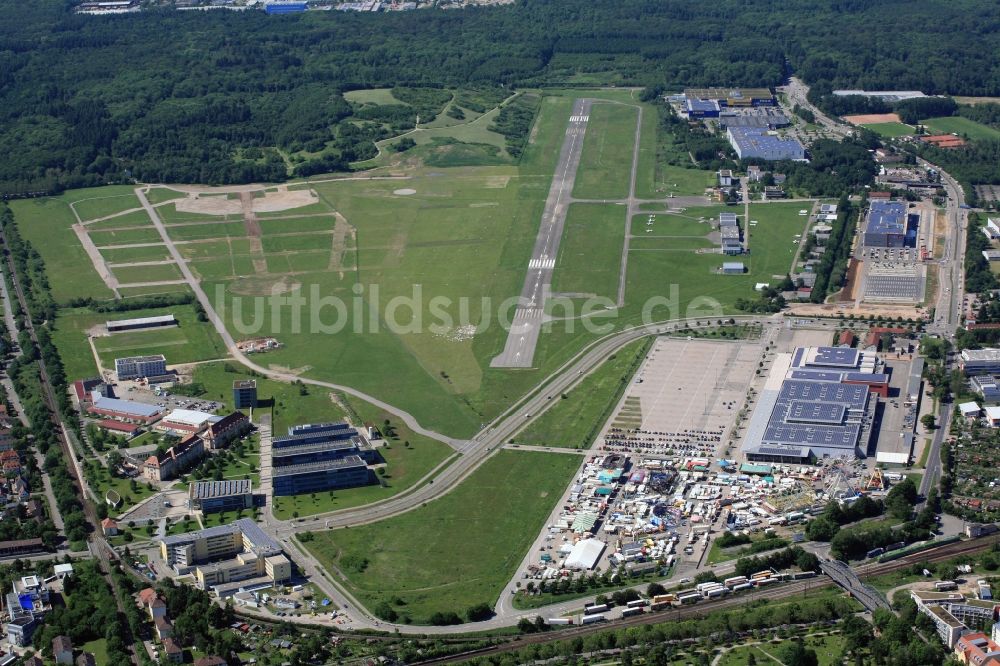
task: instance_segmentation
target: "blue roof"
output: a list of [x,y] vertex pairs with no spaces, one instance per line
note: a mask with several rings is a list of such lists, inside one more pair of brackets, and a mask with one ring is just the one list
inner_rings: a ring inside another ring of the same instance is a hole
[[816,354],[812,361],[811,365],[838,366],[844,366],[857,367],[860,351],[854,348],[825,346],[816,348]]
[[161,412],[161,409],[156,406],[138,402],[100,396],[94,400],[93,406],[98,409],[145,417],[151,417]]
[[732,143],[741,159],[754,158],[769,160],[802,160],[805,156],[804,149],[801,143],[796,139],[785,139],[769,134],[766,128],[742,127],[729,127],[728,132]]
[[719,103],[715,100],[707,100],[692,98],[686,98],[686,108],[689,112],[693,111],[708,112],[715,111],[717,113],[720,109]]
[[868,232],[883,233],[901,233],[905,232],[906,210],[906,202],[884,201],[873,201],[870,206],[867,229]]

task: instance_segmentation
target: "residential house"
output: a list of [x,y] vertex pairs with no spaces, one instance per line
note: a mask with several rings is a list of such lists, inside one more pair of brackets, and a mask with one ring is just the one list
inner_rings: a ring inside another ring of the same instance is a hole
[[52,641],[53,658],[57,664],[65,664],[72,666],[74,662],[73,657],[73,647],[72,642],[68,636],[61,635],[55,637]]

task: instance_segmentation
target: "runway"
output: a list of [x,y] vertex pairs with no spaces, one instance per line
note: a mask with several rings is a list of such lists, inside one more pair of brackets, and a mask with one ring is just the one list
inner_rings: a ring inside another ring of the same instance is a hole
[[536,344],[544,319],[544,303],[551,290],[552,278],[567,213],[581,156],[592,100],[579,98],[574,105],[549,193],[544,206],[541,222],[524,284],[503,352],[492,360],[491,367],[504,368],[525,368],[532,367]]

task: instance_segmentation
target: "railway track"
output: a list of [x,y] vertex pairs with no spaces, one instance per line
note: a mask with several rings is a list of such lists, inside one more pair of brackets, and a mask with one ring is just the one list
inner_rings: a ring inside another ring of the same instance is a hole
[[[517,650],[528,646],[582,637],[596,632],[698,618],[714,612],[744,606],[749,602],[761,599],[771,600],[788,598],[836,585],[831,579],[813,578],[786,584],[712,602],[703,602],[693,606],[677,607],[596,624],[575,626],[554,632],[520,636],[506,643],[450,656],[431,659],[413,663],[422,666],[428,665],[460,663],[476,657],[483,657]],[[982,552],[1000,542],[1000,533],[969,541],[960,541],[937,548],[905,556],[891,562],[872,565],[859,571],[859,575],[867,577],[881,575],[904,569],[915,563],[945,561],[967,554]]]

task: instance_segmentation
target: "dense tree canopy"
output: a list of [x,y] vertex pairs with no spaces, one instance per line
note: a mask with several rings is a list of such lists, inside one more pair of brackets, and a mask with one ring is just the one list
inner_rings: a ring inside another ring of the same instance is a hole
[[[96,17],[73,15],[65,1],[45,0],[29,3],[0,0],[0,173],[0,191],[14,193],[104,182],[133,176],[148,180],[227,182],[283,178],[290,174],[344,167],[351,160],[371,156],[372,141],[409,122],[413,103],[401,109],[356,109],[341,94],[359,88],[406,86],[426,88],[559,85],[585,74],[589,80],[622,85],[655,85],[675,89],[689,85],[777,85],[791,67],[808,81],[828,87],[909,88],[969,95],[1000,95],[1000,63],[993,40],[1000,17],[1000,6],[984,0],[720,0],[706,4],[677,0],[545,0],[525,0],[508,7],[373,14],[325,12],[276,17],[259,12],[181,12],[163,9],[129,15]],[[306,151],[309,161],[291,166],[281,152]],[[435,100],[421,95],[416,105]]]

